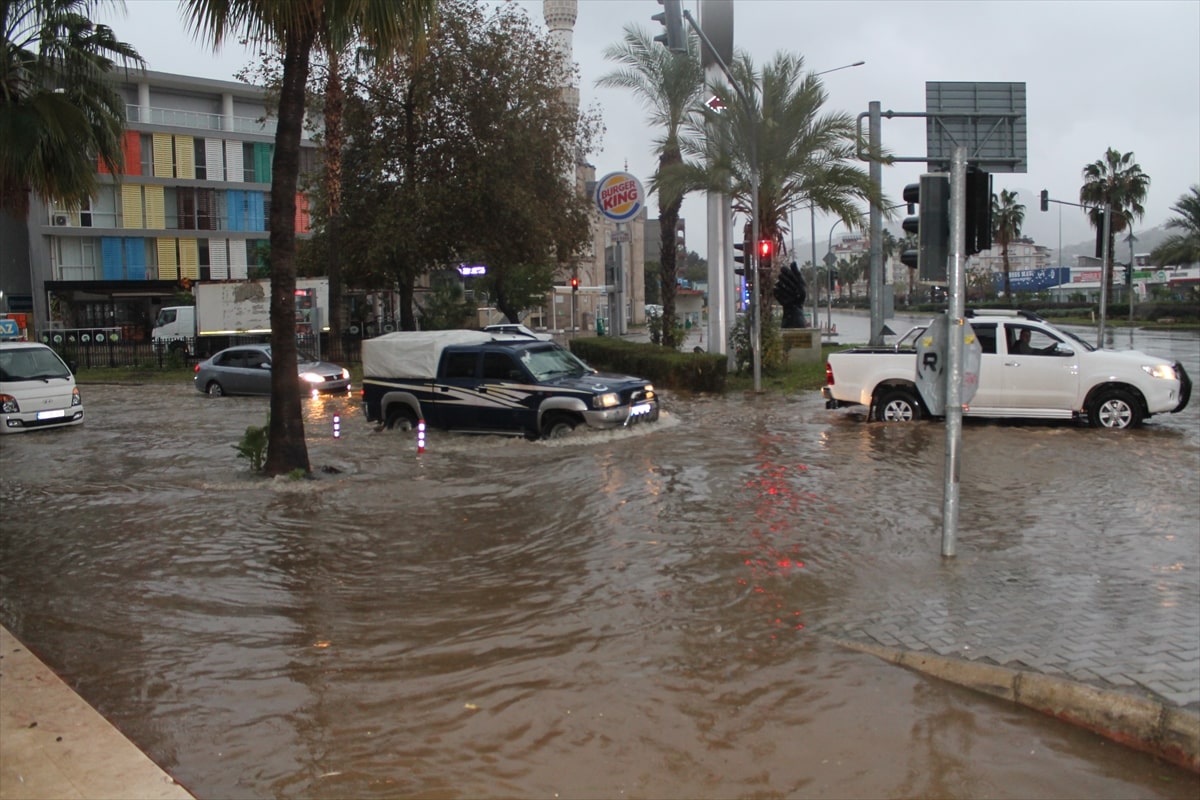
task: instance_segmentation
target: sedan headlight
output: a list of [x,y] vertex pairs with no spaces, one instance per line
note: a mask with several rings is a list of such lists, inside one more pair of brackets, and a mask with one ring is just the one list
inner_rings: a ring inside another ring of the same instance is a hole
[[620,405],[620,399],[617,393],[609,392],[593,397],[593,405],[598,408],[610,408]]
[[300,379],[310,383],[323,383],[325,379],[323,375],[312,372],[305,372],[300,374]]
[[1157,364],[1153,365],[1142,365],[1142,369],[1148,373],[1151,377],[1168,380],[1178,380],[1178,376],[1174,367],[1168,364]]
[[343,380],[349,380],[350,376],[348,369],[344,368],[341,371],[341,376]]

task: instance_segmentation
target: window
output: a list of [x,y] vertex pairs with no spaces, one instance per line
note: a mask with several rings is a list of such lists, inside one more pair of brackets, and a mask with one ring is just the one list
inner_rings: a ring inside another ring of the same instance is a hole
[[476,374],[476,352],[446,352],[443,357],[444,369],[444,377],[449,379],[458,378],[474,378]]
[[491,380],[518,380],[522,377],[522,373],[507,353],[491,352],[485,352],[483,359],[483,378]]
[[195,178],[198,180],[207,180],[206,140],[198,137],[194,139],[194,158]]
[[996,345],[996,324],[980,324],[972,322],[972,325],[975,335],[980,344],[982,353],[987,354],[994,354],[997,352]]
[[141,175],[149,176],[154,174],[153,169],[153,165],[154,161],[153,156],[154,151],[153,146],[153,136],[150,134],[142,134],[140,137],[140,161]]

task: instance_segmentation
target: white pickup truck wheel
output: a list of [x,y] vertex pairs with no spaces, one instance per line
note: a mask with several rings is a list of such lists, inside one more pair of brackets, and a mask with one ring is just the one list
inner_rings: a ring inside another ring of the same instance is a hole
[[1087,408],[1089,424],[1093,427],[1119,429],[1135,427],[1141,424],[1142,418],[1139,403],[1124,389],[1113,388],[1098,391]]
[[881,392],[875,404],[875,415],[877,420],[883,422],[909,422],[919,420],[922,415],[920,404],[911,390],[899,388],[890,388]]

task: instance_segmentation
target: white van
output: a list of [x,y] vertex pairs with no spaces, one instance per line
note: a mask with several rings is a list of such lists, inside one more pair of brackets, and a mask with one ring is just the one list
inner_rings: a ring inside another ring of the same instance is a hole
[[156,345],[167,345],[171,349],[187,349],[189,343],[196,335],[195,305],[163,307],[158,314],[152,332],[152,339]]
[[83,423],[84,412],[73,370],[49,347],[40,343],[20,341],[0,341],[0,434],[16,433],[43,428],[76,425]]

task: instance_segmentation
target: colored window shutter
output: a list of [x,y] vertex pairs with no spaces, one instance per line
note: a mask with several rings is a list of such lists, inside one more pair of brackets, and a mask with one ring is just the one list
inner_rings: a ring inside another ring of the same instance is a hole
[[128,238],[124,240],[126,272],[129,280],[145,280],[147,276],[147,270],[145,244],[145,240],[141,238]]
[[241,142],[226,140],[225,145],[226,167],[226,180],[230,182],[244,183],[244,177],[243,154]]
[[195,280],[199,280],[199,254],[198,243],[196,239],[179,239],[180,270],[181,276]]
[[104,280],[120,280],[124,278],[121,240],[116,237],[101,237],[101,244],[102,274]]
[[173,138],[170,134],[153,133],[153,141],[154,177],[174,178],[174,167]]
[[225,170],[223,141],[218,139],[205,139],[207,179],[211,181],[226,181]]
[[227,191],[227,203],[228,229],[232,231],[241,231],[246,230],[245,223],[245,191]]
[[139,229],[144,228],[144,224],[142,208],[142,187],[138,185],[125,184],[121,186],[122,198],[122,206],[123,228],[130,229]]
[[123,138],[124,170],[126,175],[141,175],[141,134],[137,131],[125,131]]
[[266,231],[264,212],[264,192],[247,192],[247,230],[258,231]]
[[246,252],[246,242],[238,240],[231,240],[229,248],[229,277],[233,279],[246,279],[248,276],[248,268]]
[[309,233],[311,230],[311,219],[308,196],[302,194],[296,194],[296,207],[294,227],[296,233]]
[[180,277],[178,273],[177,248],[175,238],[159,238],[157,242],[158,264],[158,280],[176,280]]
[[254,159],[255,181],[261,183],[270,183],[272,179],[271,175],[272,171],[273,149],[273,145],[269,143],[254,143]]
[[218,239],[210,239],[209,244],[210,275],[213,280],[221,280],[230,278],[230,271],[228,255],[228,245],[226,240]]
[[183,179],[195,179],[195,147],[194,136],[176,135],[174,139],[175,151],[175,160],[177,173],[176,177]]
[[145,228],[150,229],[166,229],[165,214],[164,186],[144,186],[146,213]]

